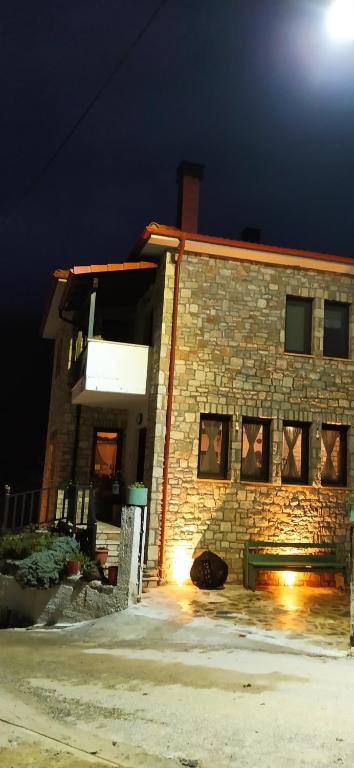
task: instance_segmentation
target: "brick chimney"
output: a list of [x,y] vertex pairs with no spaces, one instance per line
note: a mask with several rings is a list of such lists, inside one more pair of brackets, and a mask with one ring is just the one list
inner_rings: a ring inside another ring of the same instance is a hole
[[198,232],[199,207],[199,198],[200,184],[204,175],[204,166],[200,164],[186,161],[182,161],[177,169],[178,196],[177,219],[177,227],[182,230],[189,232]]

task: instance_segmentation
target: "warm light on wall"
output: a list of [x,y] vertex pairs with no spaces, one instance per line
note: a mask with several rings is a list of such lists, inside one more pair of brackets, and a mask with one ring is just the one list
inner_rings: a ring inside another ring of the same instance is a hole
[[288,587],[292,587],[295,585],[296,579],[296,573],[291,571],[284,571],[283,573],[284,585]]
[[189,578],[190,571],[192,563],[192,552],[191,548],[184,544],[180,544],[175,547],[173,554],[172,572],[174,581],[180,586]]

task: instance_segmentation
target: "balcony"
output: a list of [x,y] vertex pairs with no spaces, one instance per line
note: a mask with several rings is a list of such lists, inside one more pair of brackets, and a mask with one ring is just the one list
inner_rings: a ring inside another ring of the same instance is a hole
[[72,391],[72,403],[88,406],[107,407],[127,407],[133,404],[138,405],[144,402],[147,392],[147,374],[148,370],[149,346],[127,343],[91,339],[71,370],[73,384]]

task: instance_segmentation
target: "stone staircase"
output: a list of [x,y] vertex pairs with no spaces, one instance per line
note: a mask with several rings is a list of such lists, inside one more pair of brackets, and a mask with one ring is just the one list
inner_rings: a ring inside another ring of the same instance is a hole
[[105,565],[105,570],[109,565],[118,565],[120,542],[121,529],[116,526],[103,522],[97,520],[97,525],[96,548],[108,548],[108,558]]

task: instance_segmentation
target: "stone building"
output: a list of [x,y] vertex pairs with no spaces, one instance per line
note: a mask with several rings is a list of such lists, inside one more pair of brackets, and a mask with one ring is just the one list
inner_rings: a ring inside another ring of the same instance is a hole
[[227,560],[231,580],[241,583],[244,540],[251,539],[312,542],[335,541],[349,551],[348,505],[354,478],[354,320],[351,309],[354,284],[354,262],[350,259],[198,234],[198,200],[202,168],[194,164],[180,165],[178,229],[157,224],[147,226],[125,264],[91,266],[56,272],[44,325],[44,336],[56,339],[44,480],[44,486],[65,484],[70,478],[86,484],[92,478],[99,488],[99,515],[118,525],[121,498],[112,496],[112,485],[118,473],[121,485],[143,479],[149,490],[147,566],[151,573],[172,579],[174,566],[182,555],[190,557],[208,548]]

